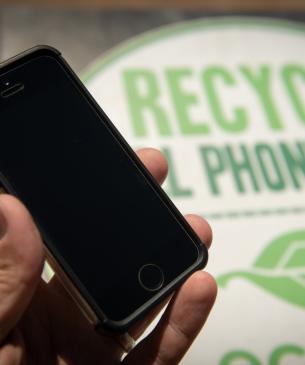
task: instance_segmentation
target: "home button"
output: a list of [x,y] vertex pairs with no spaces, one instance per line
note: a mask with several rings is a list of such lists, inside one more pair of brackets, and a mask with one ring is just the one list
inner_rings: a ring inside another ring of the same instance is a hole
[[159,266],[154,264],[144,264],[140,269],[138,273],[138,279],[141,286],[145,289],[149,291],[154,291],[159,290],[162,286],[164,282],[164,276],[163,272]]

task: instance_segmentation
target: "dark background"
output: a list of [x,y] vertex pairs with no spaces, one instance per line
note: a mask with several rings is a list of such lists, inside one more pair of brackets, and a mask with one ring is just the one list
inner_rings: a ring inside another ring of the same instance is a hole
[[[305,22],[305,2],[297,8],[290,5],[294,3],[287,1],[286,9],[279,0],[278,7],[274,1],[273,10],[267,7],[264,11],[264,7],[254,6],[253,9],[240,11],[236,10],[230,11],[230,1],[225,2],[223,8],[215,1],[215,11],[211,5],[207,8],[203,6],[192,10],[179,7],[163,9],[157,7],[146,9],[140,8],[135,10],[135,7],[123,10],[113,9],[102,7],[79,7],[67,6],[63,7],[51,6],[17,5],[6,5],[0,0],[0,61],[4,60],[17,53],[38,44],[48,44],[58,48],[75,70],[79,73],[92,61],[104,52],[123,41],[131,37],[146,31],[163,25],[195,18],[230,15],[263,16],[288,19]],[[255,4],[260,2],[251,2]]]

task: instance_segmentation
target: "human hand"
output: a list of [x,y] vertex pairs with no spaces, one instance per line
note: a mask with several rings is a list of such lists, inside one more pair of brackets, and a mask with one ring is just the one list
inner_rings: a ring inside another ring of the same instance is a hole
[[[16,198],[8,195],[0,195],[0,365],[94,365],[101,364],[112,365],[120,363],[124,350],[112,336],[97,334],[86,320],[58,280],[55,275],[47,285],[40,277],[44,260],[43,247],[40,235],[27,210]],[[173,365],[179,363],[205,322],[216,297],[216,285],[214,279],[207,273],[200,271],[192,275],[172,297],[168,306],[154,330],[131,351],[123,360],[124,365]],[[163,156],[154,149],[139,150],[138,155],[160,184],[167,175],[167,165]],[[210,246],[212,238],[211,230],[207,222],[195,215],[189,215],[185,217],[206,246]],[[138,338],[161,309],[160,305],[143,320],[128,331],[133,338]]]

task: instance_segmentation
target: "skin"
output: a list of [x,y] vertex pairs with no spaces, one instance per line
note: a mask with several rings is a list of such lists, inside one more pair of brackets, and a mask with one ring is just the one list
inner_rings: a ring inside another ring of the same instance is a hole
[[[23,204],[14,197],[7,195],[0,195],[0,365],[74,365],[103,364],[112,365],[120,363],[123,351],[120,345],[113,337],[96,333],[84,318],[56,277],[47,284],[40,279],[44,258],[43,246],[40,235],[29,213]],[[178,364],[203,326],[213,305],[217,291],[215,281],[208,273],[202,271],[194,273],[171,298],[165,311],[154,330],[131,351],[123,360],[124,365],[140,364],[145,365],[169,365]],[[138,155],[160,184],[164,181],[167,173],[167,164],[160,152],[152,149],[139,150]],[[195,215],[188,215],[186,218],[202,241],[209,247],[212,240],[212,233],[209,225],[205,220]],[[138,338],[160,310],[167,303],[163,303],[142,321],[128,331],[134,338]]]

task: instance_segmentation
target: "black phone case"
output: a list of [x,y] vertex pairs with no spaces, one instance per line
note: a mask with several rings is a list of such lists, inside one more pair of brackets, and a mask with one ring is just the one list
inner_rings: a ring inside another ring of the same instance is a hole
[[[190,276],[194,272],[202,268],[206,265],[208,258],[208,252],[206,247],[200,240],[183,216],[153,177],[104,112],[94,99],[78,77],[65,60],[57,49],[44,45],[34,47],[15,56],[0,64],[0,75],[34,58],[42,55],[56,58],[76,84],[79,90],[93,107],[101,118],[102,122],[106,124],[116,141],[139,169],[158,197],[164,201],[177,221],[177,224],[181,224],[198,248],[198,259],[189,269],[176,278],[166,290],[162,290],[156,294],[153,298],[142,306],[126,319],[119,321],[114,321],[106,317],[102,309],[95,304],[94,300],[83,286],[80,279],[73,274],[63,263],[60,256],[55,254],[52,248],[52,243],[47,234],[42,228],[38,226],[45,246],[68,277],[72,284],[77,289],[98,318],[99,322],[97,326],[105,327],[112,330],[121,332],[127,330],[132,324],[140,319],[156,305],[166,298]],[[7,192],[17,197],[18,196],[10,184],[0,171],[0,182]]]

